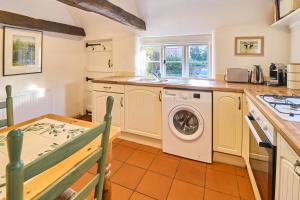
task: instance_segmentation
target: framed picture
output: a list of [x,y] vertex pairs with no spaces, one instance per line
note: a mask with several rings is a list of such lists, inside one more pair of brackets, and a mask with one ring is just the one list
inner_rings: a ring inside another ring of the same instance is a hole
[[26,74],[41,73],[42,71],[42,53],[43,33],[40,31],[31,30],[9,27],[4,27],[3,30],[3,76],[7,76],[16,75]]
[[254,56],[263,56],[264,54],[264,37],[262,36],[258,36],[256,37],[236,37],[235,40],[235,55]]

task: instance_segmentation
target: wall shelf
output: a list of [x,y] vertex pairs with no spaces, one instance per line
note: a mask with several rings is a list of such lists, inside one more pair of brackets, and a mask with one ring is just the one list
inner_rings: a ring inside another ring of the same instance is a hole
[[288,15],[283,18],[272,24],[272,27],[276,28],[280,28],[289,29],[293,27],[297,24],[299,24],[300,26],[300,9],[298,9],[294,11]]

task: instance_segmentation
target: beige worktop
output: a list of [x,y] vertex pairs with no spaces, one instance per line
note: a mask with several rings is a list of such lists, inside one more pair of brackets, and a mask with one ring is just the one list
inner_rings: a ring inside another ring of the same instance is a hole
[[300,157],[300,123],[294,122],[289,122],[282,119],[275,114],[272,110],[259,100],[256,96],[262,94],[269,94],[290,95],[294,94],[300,96],[300,90],[291,90],[284,87],[270,87],[262,85],[245,84],[237,83],[228,83],[224,81],[210,80],[182,80],[177,82],[153,83],[143,83],[136,81],[131,81],[136,77],[108,77],[100,79],[93,80],[94,83],[108,83],[113,84],[134,85],[145,86],[158,87],[180,89],[185,89],[206,90],[213,91],[236,92],[245,93],[249,99],[253,102],[266,117],[276,128],[289,144],[295,151]]

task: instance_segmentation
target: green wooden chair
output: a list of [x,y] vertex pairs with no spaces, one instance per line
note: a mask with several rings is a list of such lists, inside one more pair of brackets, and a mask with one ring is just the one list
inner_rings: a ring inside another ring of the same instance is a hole
[[96,163],[98,164],[97,174],[90,182],[86,184],[84,188],[73,196],[72,199],[77,200],[83,200],[96,187],[94,199],[101,200],[103,191],[105,174],[105,167],[107,156],[111,123],[112,118],[111,113],[114,99],[111,96],[107,98],[106,109],[106,114],[104,118],[104,122],[100,125],[81,134],[67,143],[49,153],[42,156],[25,166],[20,158],[22,146],[23,134],[20,130],[14,130],[8,133],[7,139],[9,159],[9,163],[6,168],[6,200],[23,200],[23,194],[24,182],[48,169],[64,160],[88,144],[101,134],[102,134],[101,146],[98,149],[72,169],[61,178],[52,184],[35,198],[41,200],[52,200],[57,198],[73,184],[77,180],[84,174]]
[[6,119],[4,119],[0,120],[0,128],[2,128],[8,126],[12,126],[13,124],[13,100],[11,95],[12,89],[13,88],[9,85],[6,86],[6,91],[7,97],[5,102],[0,102],[0,110],[2,109],[6,109]]

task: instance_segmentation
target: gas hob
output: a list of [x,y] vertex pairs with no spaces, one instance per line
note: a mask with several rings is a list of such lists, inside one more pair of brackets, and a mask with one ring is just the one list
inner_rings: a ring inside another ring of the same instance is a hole
[[300,122],[300,96],[285,96],[270,94],[266,94],[264,95],[258,95],[257,98],[259,99],[265,104],[269,107],[281,118],[288,121],[299,122]]

